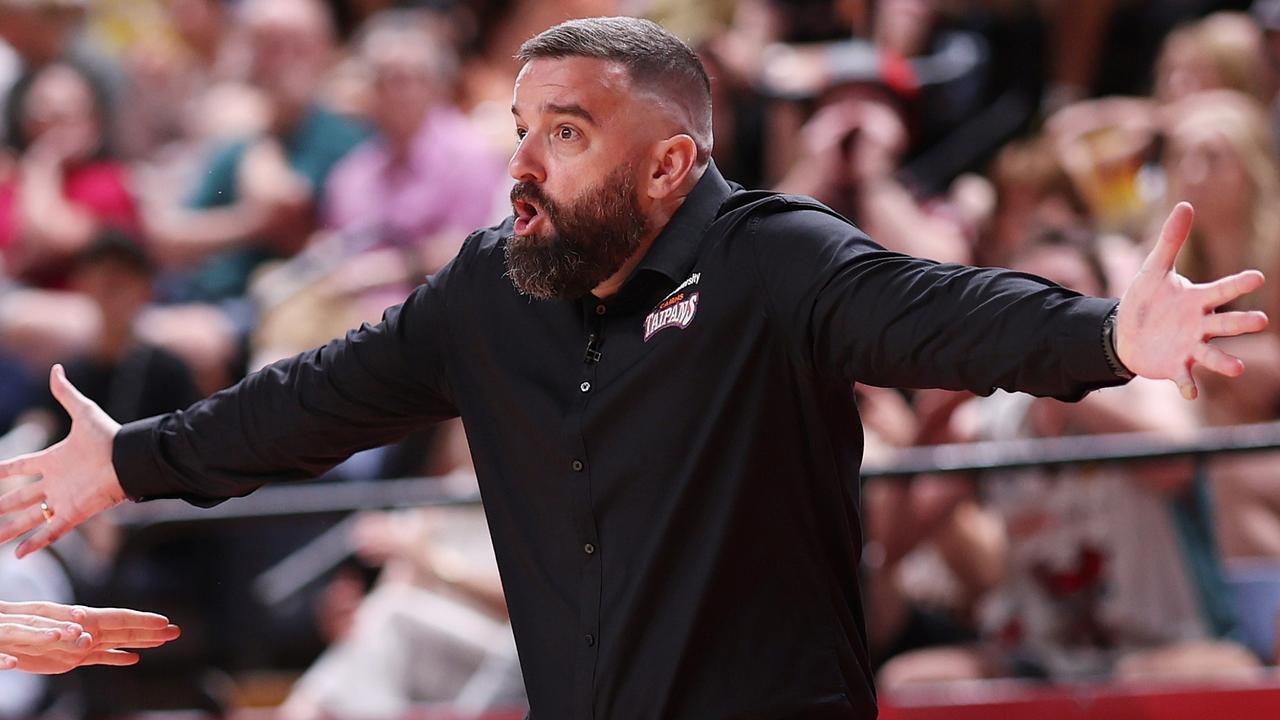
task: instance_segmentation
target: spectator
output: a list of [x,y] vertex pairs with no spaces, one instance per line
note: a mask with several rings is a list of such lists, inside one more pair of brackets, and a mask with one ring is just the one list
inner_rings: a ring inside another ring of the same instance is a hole
[[[69,286],[91,302],[102,321],[101,331],[93,347],[66,362],[66,372],[85,394],[101,404],[116,420],[138,419],[185,406],[198,398],[187,366],[171,354],[138,341],[135,323],[152,294],[153,268],[141,246],[119,231],[105,231],[92,241],[75,262],[69,276]],[[58,549],[70,575],[62,581],[71,583],[80,599],[100,597],[115,604],[128,597],[154,601],[154,565],[168,562],[161,573],[183,578],[186,595],[176,594],[190,605],[202,580],[210,576],[208,569],[193,571],[193,560],[209,553],[201,546],[183,547],[181,555],[165,555],[166,545],[152,546],[145,558],[136,554],[122,562],[117,553],[125,539],[119,527],[107,516],[60,541]],[[70,417],[47,391],[2,440],[7,451],[35,451],[70,430]],[[90,707],[103,708],[100,696],[120,680],[88,670],[79,674]],[[170,661],[165,670],[173,687],[183,684],[185,669]],[[0,599],[68,599],[52,594]],[[139,584],[152,592],[138,592]]]
[[181,355],[193,369],[201,392],[207,394],[229,385],[244,368],[244,339],[254,323],[254,308],[242,298],[251,272],[264,260],[291,256],[303,246],[316,227],[317,204],[332,169],[341,158],[365,138],[363,127],[313,101],[334,52],[333,27],[325,5],[318,0],[249,0],[240,6],[249,44],[249,80],[268,105],[268,131],[230,143],[215,152],[200,175],[199,185],[185,208],[170,204],[165,196],[145,204],[144,220],[153,238],[156,256],[164,266],[184,270],[163,283],[162,299],[178,304],[150,311],[144,325],[148,339]]
[[0,246],[4,251],[8,273],[31,285],[48,288],[64,288],[75,258],[103,227],[112,226],[136,232],[140,220],[130,192],[126,167],[112,159],[109,131],[111,124],[103,90],[94,86],[90,76],[72,63],[58,62],[44,67],[16,85],[10,101],[18,124],[10,129],[10,145],[21,154],[11,177],[0,185]]
[[[998,517],[980,505],[971,480],[960,476],[934,476],[869,480],[863,487],[862,509],[867,521],[867,542],[864,548],[862,587],[867,600],[869,649],[876,669],[897,655],[918,649],[973,641],[977,637],[973,611],[978,600],[1002,580],[1007,541]],[[866,426],[868,459],[884,454],[885,447],[945,441],[929,431],[896,390],[858,386],[859,411]]]
[[333,56],[333,26],[325,6],[317,0],[251,0],[241,6],[250,48],[250,81],[267,99],[270,120],[267,133],[230,144],[213,156],[187,208],[159,208],[148,218],[161,260],[167,263],[198,268],[185,287],[185,300],[217,301],[244,293],[249,273],[265,258],[290,256],[301,248],[315,227],[315,205],[335,164],[365,137],[363,128],[312,101]]
[[[1196,206],[1197,227],[1181,259],[1183,273],[1196,282],[1233,261],[1247,261],[1269,273],[1275,271],[1280,260],[1280,168],[1265,109],[1252,98],[1236,92],[1223,90],[1193,95],[1169,107],[1166,116],[1168,143],[1164,159],[1170,200],[1188,200]],[[1276,314],[1280,310],[1275,287],[1246,298],[1249,305]]]
[[[1280,171],[1267,111],[1252,98],[1233,91],[1215,91],[1190,96],[1170,106],[1167,118],[1168,145],[1165,162],[1170,197],[1187,198],[1197,203],[1197,231],[1184,250],[1185,271],[1196,278],[1235,258],[1246,258],[1275,273],[1280,239]],[[1275,475],[1276,452],[1215,456],[1209,465],[1218,537],[1233,597],[1240,605],[1245,640],[1258,655],[1272,662],[1276,657],[1276,617],[1280,612],[1280,488]],[[1214,426],[1275,420],[1280,403],[1280,336],[1269,333],[1252,340],[1233,339],[1223,346],[1229,352],[1239,352],[1247,362],[1243,390],[1210,381],[1203,386],[1208,402],[1197,405],[1203,423]],[[1280,308],[1275,288],[1243,299],[1242,306],[1263,308],[1274,315]]]
[[1233,12],[1218,12],[1197,21],[1180,26],[1166,37],[1156,64],[1154,96],[1158,103],[1167,104],[1204,90],[1229,89],[1248,95],[1261,102],[1268,99],[1272,81],[1265,51],[1263,32],[1248,14]]
[[[117,421],[126,422],[185,407],[199,398],[190,372],[181,359],[164,350],[140,341],[136,331],[137,320],[153,297],[154,266],[143,248],[129,236],[115,231],[101,233],[81,254],[71,274],[71,287],[98,305],[103,322],[100,338],[92,353],[69,360],[66,364],[66,375],[88,397],[97,402]],[[43,407],[55,419],[50,437],[62,437],[70,430],[70,419],[52,396],[48,394]]]
[[67,57],[75,50],[73,42],[75,32],[80,28],[85,3],[81,0],[45,1],[0,0],[0,110],[4,110],[0,126],[0,132],[8,132],[13,122],[12,113],[6,109],[8,95],[14,84],[25,75],[45,65]]
[[1157,65],[1154,96],[1150,99],[1113,97],[1077,103],[1062,109],[1049,120],[1048,129],[1065,168],[1102,229],[1138,236],[1151,204],[1159,199],[1154,183],[1144,180],[1143,169],[1154,157],[1162,107],[1193,94],[1216,89],[1230,89],[1264,99],[1271,83],[1261,32],[1246,14],[1221,12],[1179,27],[1165,39]]
[[887,248],[944,262],[966,262],[971,256],[970,238],[956,213],[938,212],[940,206],[919,201],[894,174],[907,147],[908,134],[904,120],[883,94],[869,87],[852,87],[832,95],[801,131],[803,152],[778,187],[786,192],[812,195],[850,217]]
[[1066,231],[1088,227],[1090,211],[1077,191],[1048,138],[1044,134],[1009,143],[998,154],[989,173],[997,198],[997,205],[989,231],[979,245],[976,259],[980,264],[1005,267],[1029,243],[1029,239],[1046,230],[1054,229]]
[[175,162],[171,155],[180,154],[178,160],[192,141],[237,138],[262,132],[266,122],[266,110],[254,91],[242,84],[248,72],[245,43],[237,36],[234,7],[221,0],[165,0],[151,27],[137,29],[133,37],[121,41],[122,62],[127,73],[120,131],[123,155],[146,164]]
[[409,255],[407,265],[422,274],[434,271],[451,258],[466,232],[497,219],[499,193],[506,195],[505,159],[490,150],[480,135],[450,100],[458,60],[443,38],[428,30],[426,17],[411,11],[390,11],[371,20],[358,42],[358,53],[372,75],[371,119],[379,135],[363,144],[339,163],[325,190],[326,225],[367,248],[393,248]]
[[0,37],[28,66],[37,68],[63,58],[70,49],[74,31],[78,29],[87,3],[83,0],[3,0],[0,4]]
[[356,527],[353,539],[366,560],[385,567],[378,585],[356,610],[351,629],[299,681],[281,713],[288,720],[341,716],[397,717],[419,702],[441,704],[463,714],[515,707],[526,702],[502,592],[482,511],[459,509],[431,509],[365,516]]
[[504,161],[450,100],[456,56],[428,24],[429,17],[415,11],[391,11],[373,18],[361,35],[358,56],[373,78],[368,113],[380,133],[347,156],[335,170],[326,189],[325,218],[328,229],[305,253],[261,276],[252,289],[263,315],[254,335],[253,368],[333,338],[359,322],[376,319],[387,306],[402,301],[414,284],[452,258],[469,230],[495,222],[509,185]]
[[[1135,467],[1131,472],[1116,468],[1031,469],[1001,473],[984,484],[985,494],[1004,522],[1008,537],[1008,580],[983,603],[984,645],[908,653],[885,666],[880,677],[885,689],[921,681],[1000,676],[1047,677],[1060,682],[1107,678],[1248,676],[1258,660],[1226,637],[1233,624],[1209,527],[1206,479],[1193,476],[1186,462],[1164,462]],[[988,440],[1153,430],[1175,437],[1194,427],[1190,408],[1165,386],[1137,379],[1126,386],[1097,393],[1076,404],[997,393],[956,411],[961,435]],[[1100,261],[1083,239],[1051,234],[1016,257],[1014,268],[1044,276],[1086,293],[1105,293],[1107,280]]]

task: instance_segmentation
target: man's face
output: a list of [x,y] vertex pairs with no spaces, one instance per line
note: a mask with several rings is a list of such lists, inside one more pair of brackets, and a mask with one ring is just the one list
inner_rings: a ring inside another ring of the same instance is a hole
[[396,37],[374,46],[365,54],[372,76],[372,99],[371,116],[380,131],[397,139],[412,137],[417,132],[430,105],[436,101],[437,90],[428,67],[430,49],[407,42],[404,38]]
[[311,98],[327,66],[331,49],[323,19],[317,10],[302,0],[290,0],[286,2],[257,3],[246,24],[251,59],[250,76],[252,83],[277,101],[292,104],[304,104]]
[[626,70],[615,64],[590,58],[535,59],[526,64],[516,81],[513,111],[519,143],[508,168],[517,182],[510,194],[516,221],[506,248],[508,274],[519,290],[539,299],[580,298],[615,273],[636,250],[651,227],[636,188],[651,129],[641,127],[646,115],[630,90]]
[[117,260],[106,259],[94,262],[77,268],[71,279],[72,288],[91,299],[102,311],[103,318],[108,327],[131,327],[136,317],[152,298],[151,280],[146,274]]

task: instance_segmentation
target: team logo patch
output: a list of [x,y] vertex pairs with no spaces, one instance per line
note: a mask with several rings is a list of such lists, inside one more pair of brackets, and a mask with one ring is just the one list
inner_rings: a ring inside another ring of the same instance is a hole
[[647,342],[654,334],[666,328],[672,327],[687,328],[696,315],[699,299],[699,292],[694,292],[687,295],[682,292],[678,292],[665,300],[652,312],[644,320],[644,341]]

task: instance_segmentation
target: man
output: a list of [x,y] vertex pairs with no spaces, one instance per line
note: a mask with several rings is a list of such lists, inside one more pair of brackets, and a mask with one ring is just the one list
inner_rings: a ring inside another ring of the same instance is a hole
[[156,208],[149,220],[158,255],[169,263],[196,267],[186,299],[213,302],[243,294],[249,273],[264,259],[294,255],[314,230],[316,207],[332,168],[367,136],[364,128],[313,101],[333,54],[334,32],[328,9],[318,0],[251,0],[242,6],[250,57],[249,80],[268,105],[268,128],[257,137],[234,141],[217,151],[200,174],[200,181],[186,208]]
[[49,450],[0,464],[0,473],[40,475],[41,479],[0,499],[10,523],[0,540],[34,529],[18,553],[41,548],[89,516],[129,499],[179,495],[202,505],[251,491],[262,483],[310,476],[362,448],[387,442],[425,423],[461,414],[469,435],[534,718],[868,718],[876,715],[857,582],[861,535],[855,493],[861,444],[850,383],[951,387],[989,393],[997,386],[1073,398],[1134,374],[1174,379],[1193,397],[1192,365],[1238,376],[1243,366],[1205,343],[1207,337],[1258,331],[1267,323],[1262,313],[1211,313],[1213,308],[1262,284],[1254,270],[1206,285],[1191,285],[1171,269],[1191,222],[1190,206],[1179,206],[1123,302],[1084,297],[1024,274],[935,264],[883,251],[847,222],[806,198],[745,191],[728,183],[711,164],[709,83],[695,55],[682,42],[646,20],[615,18],[569,21],[525,43],[512,106],[520,145],[511,159],[513,218],[469,237],[456,259],[373,326],[267,369],[186,411],[121,427],[78,394],[56,367],[50,382],[75,419],[69,437]]
[[406,264],[434,272],[457,253],[458,240],[474,227],[497,220],[496,199],[508,188],[502,183],[504,162],[485,136],[450,100],[456,54],[441,35],[426,25],[430,17],[414,10],[387,10],[366,22],[358,46],[360,59],[371,73],[369,115],[379,134],[347,155],[334,169],[325,191],[324,214],[327,227],[345,234],[352,249],[375,249],[402,251],[410,258]]
[[292,256],[305,245],[316,228],[317,209],[331,171],[341,159],[367,137],[364,127],[314,101],[333,56],[335,40],[331,12],[322,0],[248,0],[236,6],[244,27],[251,94],[265,101],[266,131],[223,144],[197,173],[199,179],[193,194],[182,202],[154,195],[143,215],[154,255],[164,266],[190,269],[166,284],[163,299],[171,304],[150,311],[145,324],[146,339],[183,357],[193,371],[202,391],[212,392],[231,384],[242,337],[253,323],[256,309],[243,297],[252,273],[264,261]]

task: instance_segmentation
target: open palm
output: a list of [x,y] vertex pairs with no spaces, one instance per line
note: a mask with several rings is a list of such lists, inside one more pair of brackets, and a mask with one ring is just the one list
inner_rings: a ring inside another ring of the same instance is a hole
[[50,544],[87,519],[124,501],[125,496],[112,465],[112,444],[120,426],[101,409],[72,386],[59,364],[51,370],[50,385],[54,396],[67,411],[72,420],[71,432],[62,441],[42,451],[0,462],[0,477],[23,476],[36,477],[35,481],[0,496],[0,545],[36,529],[18,546],[17,555],[22,557]]
[[1190,232],[1194,213],[1190,204],[1180,203],[1169,216],[1154,247],[1121,300],[1116,321],[1116,348],[1121,362],[1134,374],[1149,378],[1173,380],[1187,399],[1195,399],[1198,391],[1190,369],[1197,364],[1210,371],[1231,377],[1238,377],[1245,369],[1242,361],[1209,344],[1212,338],[1259,332],[1267,326],[1268,317],[1260,311],[1232,311],[1217,313],[1216,309],[1260,287],[1265,282],[1262,273],[1256,270],[1247,270],[1203,284],[1193,283],[1175,271],[1174,262]]

